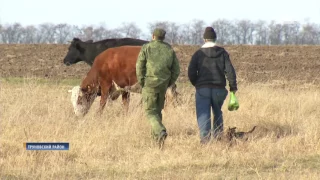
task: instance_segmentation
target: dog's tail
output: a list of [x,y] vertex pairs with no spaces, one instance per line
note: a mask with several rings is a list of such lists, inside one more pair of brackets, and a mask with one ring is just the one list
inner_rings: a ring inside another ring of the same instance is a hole
[[251,133],[255,130],[256,126],[255,126],[251,129],[253,130],[248,131],[248,133]]

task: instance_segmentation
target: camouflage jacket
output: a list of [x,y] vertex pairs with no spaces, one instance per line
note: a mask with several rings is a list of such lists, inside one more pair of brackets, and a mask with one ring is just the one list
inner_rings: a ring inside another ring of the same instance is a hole
[[154,88],[158,88],[166,86],[166,88],[171,85],[175,83],[180,73],[180,69],[179,62],[176,56],[175,52],[170,45],[162,41],[154,40],[149,43],[143,45],[139,54],[138,59],[136,65],[136,72],[138,83],[143,87]]

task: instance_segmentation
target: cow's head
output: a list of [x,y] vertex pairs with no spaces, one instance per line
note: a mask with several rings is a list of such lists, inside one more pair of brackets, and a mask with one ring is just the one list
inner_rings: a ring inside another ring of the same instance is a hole
[[88,112],[97,95],[97,91],[92,88],[91,86],[87,86],[86,88],[81,88],[80,86],[76,86],[71,90],[68,91],[72,93],[71,97],[71,101],[73,106],[74,112],[76,116],[85,116]]
[[67,54],[64,59],[64,64],[68,66],[72,64],[74,64],[81,61],[85,61],[85,43],[92,43],[93,41],[94,40],[89,40],[84,42],[82,41],[78,38],[74,38],[71,42],[70,46],[69,46]]

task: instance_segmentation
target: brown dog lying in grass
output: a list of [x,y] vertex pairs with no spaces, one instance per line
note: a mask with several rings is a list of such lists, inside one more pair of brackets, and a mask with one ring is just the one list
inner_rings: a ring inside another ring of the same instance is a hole
[[252,133],[255,130],[256,126],[254,126],[250,131],[246,132],[236,132],[236,127],[231,128],[229,127],[228,131],[227,129],[226,136],[228,141],[232,141],[233,138],[240,139],[247,141],[248,139],[248,135]]
[[[220,134],[217,138],[218,141],[221,141],[226,142],[232,144],[233,140],[240,139],[246,141],[247,141],[249,137],[247,136],[250,134],[254,131],[257,126],[254,126],[250,131],[244,132],[242,131],[236,132],[236,127],[228,128],[228,130],[224,133]],[[209,133],[208,135],[201,140],[201,144],[207,144],[210,140],[211,135],[212,137],[212,133]]]

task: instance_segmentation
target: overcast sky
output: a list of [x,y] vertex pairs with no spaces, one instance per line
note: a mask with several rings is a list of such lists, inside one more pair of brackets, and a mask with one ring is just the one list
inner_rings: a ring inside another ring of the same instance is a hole
[[121,25],[122,22],[135,22],[144,31],[147,27],[147,23],[157,21],[171,21],[179,23],[184,23],[189,22],[194,19],[200,19],[205,21],[209,26],[212,21],[222,18],[230,20],[241,19],[260,20],[272,20],[281,21],[286,20],[303,22],[308,17],[310,22],[320,23],[320,0],[305,0],[301,1],[295,0],[268,0],[264,1],[260,0],[190,0],[159,0],[155,1],[151,0],[50,0],[0,0],[0,24],[19,22],[23,25],[35,25],[47,22],[55,23],[66,23],[74,25],[98,25],[103,23],[110,28],[114,28]]

